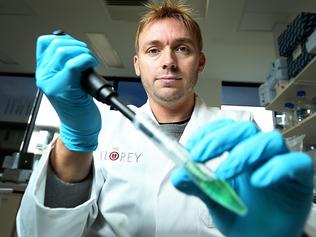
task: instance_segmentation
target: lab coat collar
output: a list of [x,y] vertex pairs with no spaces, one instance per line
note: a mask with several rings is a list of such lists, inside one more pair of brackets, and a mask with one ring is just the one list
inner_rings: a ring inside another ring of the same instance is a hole
[[[194,130],[198,127],[204,123],[204,119],[199,119],[204,116],[203,115],[203,111],[207,110],[207,106],[203,100],[199,95],[195,94],[195,103],[193,111],[191,115],[190,121],[188,123],[181,137],[179,142],[182,144],[186,141],[191,134],[193,130]],[[156,123],[158,124],[158,122],[155,117],[150,107],[149,101],[147,100],[145,104],[139,108],[138,113],[144,113],[148,114],[151,119]],[[217,108],[213,108],[211,109],[220,110]]]

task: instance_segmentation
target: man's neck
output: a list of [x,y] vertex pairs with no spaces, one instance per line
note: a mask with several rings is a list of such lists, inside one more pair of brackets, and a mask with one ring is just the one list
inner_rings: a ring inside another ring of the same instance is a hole
[[186,100],[170,105],[170,103],[166,103],[166,105],[154,102],[152,100],[148,100],[152,111],[155,117],[159,123],[174,123],[187,120],[189,118],[190,118],[194,108],[195,98],[194,94],[192,97],[186,99]]

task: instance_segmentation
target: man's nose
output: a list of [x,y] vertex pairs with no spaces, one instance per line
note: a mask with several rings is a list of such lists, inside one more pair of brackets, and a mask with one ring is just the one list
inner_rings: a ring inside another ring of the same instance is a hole
[[177,63],[175,52],[171,51],[173,50],[168,49],[163,52],[162,67],[164,69],[169,69],[173,70],[177,68]]

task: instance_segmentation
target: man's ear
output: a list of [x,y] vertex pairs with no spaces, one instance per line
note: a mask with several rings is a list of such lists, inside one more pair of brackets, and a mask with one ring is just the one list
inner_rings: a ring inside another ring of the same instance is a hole
[[199,72],[202,72],[203,71],[205,66],[206,60],[205,54],[202,52],[201,51],[199,58],[199,63],[198,68]]
[[139,60],[139,59],[137,55],[135,55],[133,59],[134,69],[137,76],[140,76]]

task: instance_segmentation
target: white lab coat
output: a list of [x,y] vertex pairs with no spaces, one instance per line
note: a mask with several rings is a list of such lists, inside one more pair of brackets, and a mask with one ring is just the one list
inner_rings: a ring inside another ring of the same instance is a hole
[[[126,119],[117,112],[111,111],[104,104],[100,108],[103,119],[102,130],[99,137],[99,145],[94,154],[94,169],[93,182],[90,199],[84,203],[74,208],[48,208],[43,205],[44,201],[47,163],[50,149],[45,152],[31,178],[23,198],[17,218],[17,232],[19,237],[57,237],[102,236],[106,237],[115,236],[155,237],[222,236],[212,223],[205,205],[198,198],[186,195],[176,190],[170,182],[169,178],[174,164]],[[252,116],[246,112],[221,111],[217,108],[209,108],[196,96],[196,104],[191,118],[179,142],[184,143],[195,129],[209,121],[226,117],[227,118],[249,120]],[[155,119],[147,103],[139,109],[134,108],[136,112],[145,112]]]

